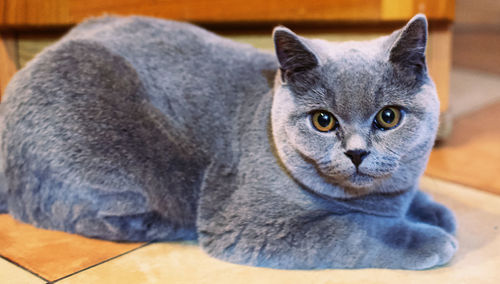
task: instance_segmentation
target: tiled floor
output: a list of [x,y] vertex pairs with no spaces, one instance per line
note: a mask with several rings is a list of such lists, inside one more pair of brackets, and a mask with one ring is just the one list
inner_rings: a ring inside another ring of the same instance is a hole
[[142,243],[120,243],[91,239],[80,236],[57,231],[53,231],[38,229],[30,225],[24,224],[17,221],[7,214],[1,214],[0,219],[0,255],[5,258],[25,268],[35,274],[49,281],[53,281],[88,267],[135,249],[143,245]]
[[38,229],[18,222],[7,215],[0,215],[0,278],[0,283],[44,283],[48,282],[67,283],[500,283],[500,196],[485,191],[500,193],[500,184],[496,178],[500,170],[500,117],[499,83],[499,78],[470,72],[466,70],[456,70],[452,76],[462,87],[454,91],[454,105],[457,117],[454,133],[447,142],[433,151],[426,176],[422,181],[422,187],[433,195],[436,199],[453,209],[459,222],[458,235],[460,249],[453,261],[445,267],[423,271],[409,271],[374,269],[356,270],[287,271],[242,266],[226,263],[206,256],[196,244],[186,243],[123,244],[91,239],[69,234]]

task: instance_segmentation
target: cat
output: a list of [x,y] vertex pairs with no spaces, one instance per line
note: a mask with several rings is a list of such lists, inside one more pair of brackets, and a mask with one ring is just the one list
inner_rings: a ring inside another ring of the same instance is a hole
[[91,19],[75,27],[57,43],[47,48],[15,75],[6,90],[6,99],[1,105],[1,144],[4,187],[0,195],[0,206],[17,219],[38,227],[64,231],[102,239],[123,241],[196,240],[209,255],[232,263],[286,269],[363,268],[425,269],[448,263],[457,249],[453,213],[418,189],[418,181],[425,168],[438,126],[439,105],[434,84],[428,74],[426,64],[427,21],[424,15],[416,15],[406,26],[387,36],[364,42],[332,42],[301,37],[281,25],[273,30],[275,53],[260,51],[248,45],[234,42],[190,24],[144,17],[107,17]]

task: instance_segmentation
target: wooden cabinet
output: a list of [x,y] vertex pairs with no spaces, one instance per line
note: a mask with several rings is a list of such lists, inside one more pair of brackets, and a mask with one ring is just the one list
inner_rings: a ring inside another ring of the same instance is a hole
[[105,13],[113,13],[126,15],[139,14],[201,23],[242,22],[250,23],[291,21],[306,22],[369,22],[392,21],[405,21],[417,13],[425,13],[430,20],[449,21],[453,20],[454,14],[454,0],[309,0],[289,0],[285,1],[271,0],[238,1],[230,0],[131,0],[42,0],[0,0],[0,25],[6,27],[51,26],[72,25],[79,22],[86,17],[99,15]]

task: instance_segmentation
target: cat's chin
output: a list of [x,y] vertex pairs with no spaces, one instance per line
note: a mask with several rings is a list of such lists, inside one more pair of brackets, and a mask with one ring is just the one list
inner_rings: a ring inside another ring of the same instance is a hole
[[371,188],[375,182],[375,178],[369,175],[358,172],[354,173],[345,180],[345,184],[350,187],[354,188],[359,189]]
[[339,176],[338,172],[335,176],[330,176],[329,174],[324,172],[320,170],[318,172],[326,181],[330,183],[335,184],[344,188],[351,188],[357,190],[369,189],[373,187],[382,176],[377,176],[369,174],[359,170],[354,169],[351,171],[345,172]]
[[348,175],[342,177],[336,176],[335,177],[326,175],[323,173],[319,173],[319,176],[321,176],[323,181],[337,189],[333,192],[338,192],[339,188],[344,194],[339,195],[332,192],[327,193],[323,189],[321,193],[334,197],[348,198],[353,197],[357,197],[373,193],[375,189],[380,183],[380,178],[364,173],[357,171]]
[[340,186],[346,194],[352,197],[360,196],[369,194],[373,192],[377,184],[379,184],[378,179],[372,176],[357,172],[341,180],[342,181],[337,181],[338,186]]

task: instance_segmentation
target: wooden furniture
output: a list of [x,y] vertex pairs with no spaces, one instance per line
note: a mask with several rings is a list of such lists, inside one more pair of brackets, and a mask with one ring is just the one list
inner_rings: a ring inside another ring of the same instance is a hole
[[456,66],[493,73],[500,74],[500,1],[494,0],[457,0],[456,20],[454,22],[454,44],[453,61]]
[[223,34],[233,34],[241,31],[269,36],[271,27],[277,24],[285,24],[300,32],[320,31],[324,35],[344,35],[344,37],[357,36],[362,38],[387,33],[396,28],[401,26],[416,13],[426,13],[430,23],[430,33],[428,51],[428,60],[431,75],[436,82],[441,102],[441,112],[448,110],[449,77],[451,57],[451,24],[454,18],[454,0],[318,0],[314,1],[290,0],[285,2],[276,0],[259,0],[242,2],[227,0],[124,0],[120,1],[106,0],[88,0],[84,1],[58,0],[0,0],[0,94],[4,91],[9,79],[26,60],[22,55],[23,40],[32,38],[35,33],[37,39],[53,36],[53,31],[64,31],[87,17],[100,15],[107,13],[125,15],[138,14],[187,21],[196,23]]

